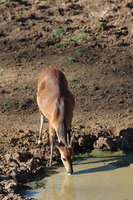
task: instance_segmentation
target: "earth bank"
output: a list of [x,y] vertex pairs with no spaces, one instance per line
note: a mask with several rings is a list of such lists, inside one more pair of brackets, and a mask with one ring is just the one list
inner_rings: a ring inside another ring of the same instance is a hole
[[[37,142],[39,131],[39,122],[40,118],[36,102],[36,90],[37,80],[39,75],[43,69],[51,65],[59,68],[64,72],[68,81],[70,89],[74,95],[76,100],[76,104],[73,121],[72,132],[76,139],[75,153],[80,149],[80,151],[90,151],[95,148],[96,149],[111,150],[115,151],[120,150],[126,151],[133,150],[133,85],[132,81],[133,73],[133,6],[132,1],[126,0],[110,1],[104,0],[96,2],[89,0],[73,0],[69,1],[65,0],[47,1],[40,0],[10,1],[2,0],[0,3],[0,114],[1,118],[0,129],[0,199],[23,199],[20,195],[15,194],[18,185],[27,182],[32,175],[42,170],[49,157],[48,122],[45,122],[44,129],[43,144],[38,147]],[[58,151],[55,149],[54,160],[58,159]]]

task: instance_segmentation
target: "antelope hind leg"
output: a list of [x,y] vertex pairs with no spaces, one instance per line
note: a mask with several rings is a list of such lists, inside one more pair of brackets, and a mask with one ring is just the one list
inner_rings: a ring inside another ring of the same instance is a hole
[[45,115],[41,114],[41,117],[40,130],[38,142],[39,146],[42,142],[42,133],[44,121],[44,116]]

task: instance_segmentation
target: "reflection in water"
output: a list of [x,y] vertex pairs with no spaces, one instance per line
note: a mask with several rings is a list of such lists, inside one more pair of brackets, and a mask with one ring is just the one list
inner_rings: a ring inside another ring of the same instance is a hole
[[56,199],[63,200],[76,200],[76,196],[75,191],[73,180],[73,176],[69,175],[71,176],[66,175],[64,181],[60,180],[64,177],[62,175],[60,179],[58,179],[58,183],[57,184],[55,176],[52,176],[50,181],[47,182],[48,186],[47,184],[47,189],[44,189],[42,192],[42,196],[41,200],[52,200]]
[[126,157],[111,157],[109,158],[89,158],[85,160],[79,162],[74,165],[74,169],[75,173],[72,175],[68,176],[65,171],[64,167],[57,168],[57,173],[50,176],[44,179],[45,183],[45,189],[41,188],[31,192],[37,192],[35,195],[35,193],[28,196],[28,197],[32,197],[38,200],[87,200],[133,200],[133,194],[132,190],[133,182],[133,157],[130,158]]

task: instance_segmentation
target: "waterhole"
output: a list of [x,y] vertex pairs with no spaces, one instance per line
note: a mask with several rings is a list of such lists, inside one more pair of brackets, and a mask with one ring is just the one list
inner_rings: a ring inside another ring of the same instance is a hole
[[[113,156],[115,157],[98,158],[94,158],[80,159],[75,162],[74,167],[74,175],[67,175],[64,167],[60,167],[53,171],[56,171],[48,177],[44,178],[44,186],[40,188],[33,190],[29,190],[25,191],[25,197],[31,197],[37,200],[133,200],[133,160],[131,156]],[[52,168],[51,171],[52,173]]]

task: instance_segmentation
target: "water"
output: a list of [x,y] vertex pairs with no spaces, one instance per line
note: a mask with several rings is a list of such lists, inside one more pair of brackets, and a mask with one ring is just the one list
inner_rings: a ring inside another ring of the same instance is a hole
[[81,161],[77,161],[74,166],[74,175],[67,175],[64,166],[57,169],[55,174],[45,178],[45,188],[40,188],[33,191],[26,191],[25,197],[32,197],[38,200],[96,200],[133,200],[133,165],[131,161],[125,157],[110,157],[106,158],[89,158]]

